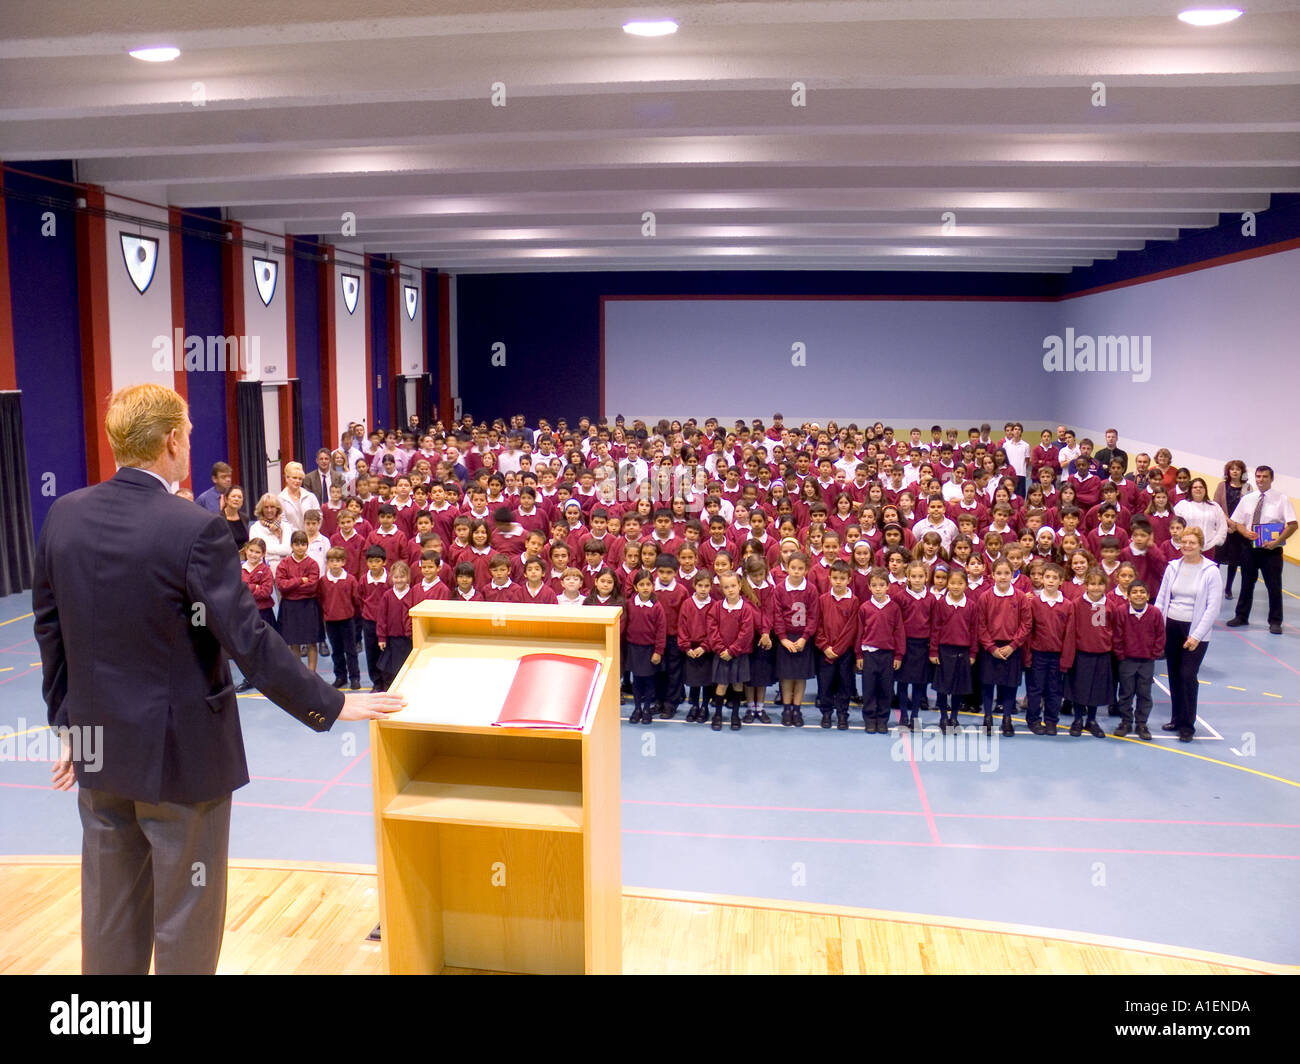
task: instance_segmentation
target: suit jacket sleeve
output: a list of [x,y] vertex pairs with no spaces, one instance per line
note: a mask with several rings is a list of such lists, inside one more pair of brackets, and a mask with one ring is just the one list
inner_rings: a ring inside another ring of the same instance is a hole
[[328,731],[343,708],[344,696],[297,659],[277,633],[262,620],[248,589],[240,577],[238,555],[230,548],[229,535],[220,521],[212,521],[197,535],[189,555],[186,572],[186,589],[192,603],[205,605],[204,619],[212,635],[238,664],[242,672],[266,697],[314,731]]
[[65,706],[68,689],[68,676],[67,663],[48,556],[48,537],[42,534],[37,544],[35,559],[32,596],[35,634],[43,665],[42,693],[47,706],[47,723],[54,728],[67,726],[69,722]]

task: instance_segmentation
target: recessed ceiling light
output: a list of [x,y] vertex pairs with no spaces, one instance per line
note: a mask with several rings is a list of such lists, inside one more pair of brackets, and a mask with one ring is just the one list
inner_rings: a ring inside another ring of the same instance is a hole
[[1220,25],[1235,20],[1243,14],[1242,9],[1230,8],[1222,9],[1188,9],[1179,13],[1178,19],[1191,25],[1202,27]]
[[625,33],[646,37],[654,37],[667,35],[677,32],[678,25],[674,20],[646,21],[630,21],[622,26]]
[[153,46],[131,50],[128,54],[134,58],[149,62],[166,62],[174,60],[180,56],[180,50],[172,46]]

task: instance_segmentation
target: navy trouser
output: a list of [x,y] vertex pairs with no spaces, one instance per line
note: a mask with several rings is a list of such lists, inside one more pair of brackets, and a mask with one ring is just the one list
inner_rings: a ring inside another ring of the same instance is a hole
[[884,721],[888,719],[893,681],[893,651],[886,649],[874,651],[864,651],[862,675],[863,689],[863,721]]
[[[1127,659],[1119,662],[1119,687],[1118,706],[1125,725],[1131,727],[1135,719],[1138,724],[1146,724],[1153,704],[1151,693],[1154,671],[1154,661],[1150,659],[1141,660]],[[1136,694],[1136,717],[1133,703]]]
[[834,711],[847,714],[850,697],[854,690],[854,661],[851,649],[835,659],[828,661],[820,650],[816,656],[817,704],[821,712]]
[[1060,652],[1033,650],[1031,654],[1031,666],[1026,676],[1027,698],[1026,721],[1031,724],[1044,720],[1048,725],[1059,722],[1063,692],[1063,674],[1060,669]]
[[342,620],[325,622],[326,631],[331,649],[335,678],[336,682],[346,680],[352,683],[360,683],[359,659],[356,648],[355,617]]
[[676,636],[668,635],[660,669],[655,673],[654,702],[666,704],[669,708],[675,709],[684,699],[683,676],[683,659]]

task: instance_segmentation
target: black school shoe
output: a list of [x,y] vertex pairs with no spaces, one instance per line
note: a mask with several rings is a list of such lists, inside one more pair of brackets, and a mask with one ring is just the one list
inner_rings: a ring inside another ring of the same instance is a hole
[[793,716],[791,707],[787,706],[783,706],[782,711],[781,723],[783,727],[788,727],[793,726]]
[[1152,741],[1152,736],[1149,730],[1145,724],[1139,724],[1137,727],[1137,735],[1139,739],[1146,741]]
[[1126,723],[1122,723],[1116,727],[1112,734],[1118,738],[1122,738],[1127,737],[1130,733],[1130,726]]
[[1281,624],[1270,624],[1269,629],[1270,633],[1276,635],[1283,635],[1283,630]]
[[832,710],[823,710],[821,713],[820,727],[824,729],[830,729],[832,725]]
[[797,707],[792,707],[791,713],[792,721],[792,725],[797,728],[802,728],[804,725],[804,719],[800,708],[796,706]]
[[1043,723],[1037,721],[1029,723],[1028,727],[1032,735],[1040,736],[1047,733],[1047,728]]
[[848,730],[849,726],[849,713],[846,711],[836,713],[836,726],[837,730]]
[[755,713],[756,722],[763,724],[770,724],[772,723],[771,719],[764,709],[760,708]]
[[712,717],[710,725],[711,729],[715,731],[719,731],[722,729],[723,717],[721,710],[715,708],[715,711]]
[[1010,715],[1004,715],[1002,719],[1001,728],[1001,734],[1006,737],[1011,737],[1015,735],[1015,729]]
[[629,724],[635,724],[641,722],[642,712],[641,707],[635,707],[627,720]]
[[1180,742],[1192,742],[1195,733],[1187,731],[1180,732],[1178,737]]
[[1076,717],[1069,730],[1069,734],[1073,737],[1078,737],[1082,735],[1083,725],[1081,721]]
[[243,679],[240,684],[235,687],[235,692],[240,693],[253,689],[253,684],[247,679]]
[[1045,733],[1049,736],[1054,736],[1058,734],[1058,725],[1055,723],[1049,723],[1045,725]]
[[1105,733],[1103,728],[1094,720],[1089,720],[1085,726],[1090,735],[1097,738],[1105,738]]
[[1179,731],[1179,726],[1171,721],[1161,726],[1161,730],[1168,732],[1175,732]]

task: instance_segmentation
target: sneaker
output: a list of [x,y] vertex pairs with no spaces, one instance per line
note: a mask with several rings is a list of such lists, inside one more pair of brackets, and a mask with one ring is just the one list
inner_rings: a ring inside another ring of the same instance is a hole
[[1148,741],[1152,741],[1152,736],[1149,730],[1145,724],[1139,724],[1137,727],[1137,735],[1140,740]]
[[1102,727],[1094,720],[1089,720],[1085,726],[1088,733],[1094,737],[1101,738],[1105,738],[1105,733]]
[[1115,737],[1120,738],[1127,737],[1130,733],[1130,726],[1126,723],[1121,723],[1112,733]]

